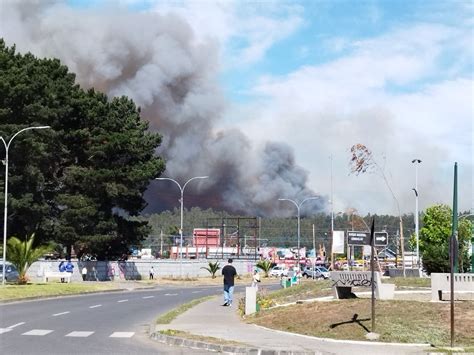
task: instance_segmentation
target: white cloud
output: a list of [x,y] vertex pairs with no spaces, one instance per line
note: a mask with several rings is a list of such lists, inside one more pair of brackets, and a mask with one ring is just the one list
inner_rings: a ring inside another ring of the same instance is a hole
[[[371,149],[381,164],[385,163],[385,172],[398,197],[402,211],[409,212],[413,210],[412,186],[414,182],[414,169],[410,161],[415,157],[424,160],[419,170],[420,203],[422,207],[441,202],[450,204],[452,200],[452,166],[455,160],[460,163],[460,203],[463,209],[469,209],[472,203],[472,158],[473,80],[463,72],[463,65],[455,69],[440,64],[449,50],[462,48],[466,35],[465,31],[444,26],[424,24],[391,32],[372,39],[357,42],[350,54],[325,64],[304,67],[285,76],[263,76],[251,91],[260,97],[260,101],[252,106],[254,114],[246,121],[247,134],[256,141],[263,141],[271,137],[283,140],[295,148],[297,161],[310,171],[311,188],[329,195],[330,185],[329,156],[333,155],[336,208],[357,207],[358,211],[396,213],[396,206],[382,179],[376,175],[349,176],[349,149],[352,144],[364,143]],[[472,51],[465,47],[455,54],[466,61],[472,61]]]

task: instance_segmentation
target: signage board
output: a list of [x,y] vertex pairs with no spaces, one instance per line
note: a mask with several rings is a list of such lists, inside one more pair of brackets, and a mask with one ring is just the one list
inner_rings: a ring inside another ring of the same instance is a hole
[[333,231],[332,254],[342,254],[345,252],[344,249],[344,231],[335,231],[337,230]]
[[[348,240],[348,245],[355,245],[357,246],[370,245],[370,232],[349,231],[347,232]],[[377,246],[388,246],[388,232],[375,232],[374,235],[375,240],[374,245]]]
[[358,245],[360,246],[365,245],[369,245],[370,243],[370,232],[350,231],[347,232],[348,240],[348,245]]
[[388,244],[388,233],[386,232],[375,232],[374,234],[375,240],[374,245],[377,246],[387,246]]

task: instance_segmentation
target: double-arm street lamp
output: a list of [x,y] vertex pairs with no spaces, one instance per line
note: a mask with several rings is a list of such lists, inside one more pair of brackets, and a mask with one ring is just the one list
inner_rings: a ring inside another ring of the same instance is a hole
[[277,199],[280,201],[288,201],[292,203],[296,206],[297,210],[297,244],[298,252],[297,250],[298,269],[300,266],[300,209],[301,207],[306,201],[319,199],[321,197],[315,196],[317,197],[310,197],[306,198],[299,203],[291,199],[283,198]]
[[9,149],[12,142],[15,137],[21,133],[28,130],[39,129],[46,129],[51,127],[49,126],[36,126],[32,127],[28,127],[20,130],[13,135],[8,142],[1,136],[0,139],[3,143],[5,147],[5,158],[3,162],[5,166],[5,175],[4,198],[4,217],[3,240],[3,258],[2,265],[3,269],[2,274],[3,278],[2,279],[2,285],[6,284],[5,283],[5,279],[6,265],[5,266],[6,258],[6,251],[7,229],[7,224],[8,202],[8,182],[9,154]]
[[197,176],[187,180],[181,187],[180,183],[175,180],[171,178],[156,178],[156,180],[168,180],[174,182],[179,188],[181,193],[180,204],[181,217],[180,218],[180,253],[179,251],[180,257],[180,261],[182,258],[183,236],[183,200],[184,190],[188,183],[192,181],[192,180],[201,179],[205,179],[209,177],[207,176]]

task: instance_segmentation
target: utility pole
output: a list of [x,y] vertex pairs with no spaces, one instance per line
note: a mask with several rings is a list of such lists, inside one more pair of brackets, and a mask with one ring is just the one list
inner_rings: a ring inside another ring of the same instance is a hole
[[415,194],[415,225],[416,247],[416,263],[418,268],[420,268],[420,264],[419,243],[419,218],[418,199],[419,195],[418,184],[418,166],[422,161],[419,159],[413,159],[412,161],[415,165],[415,188],[413,189]]
[[313,267],[313,280],[315,277],[315,268],[316,256],[315,239],[315,226],[313,223],[312,227],[313,243],[314,256]]
[[163,232],[164,231],[160,230],[160,258],[163,258]]

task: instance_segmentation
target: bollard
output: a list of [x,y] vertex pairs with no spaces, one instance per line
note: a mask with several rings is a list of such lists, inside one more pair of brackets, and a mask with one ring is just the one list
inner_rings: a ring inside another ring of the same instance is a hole
[[246,287],[245,300],[245,315],[249,315],[254,313],[256,312],[256,308],[257,298],[256,300],[257,289],[254,287]]

